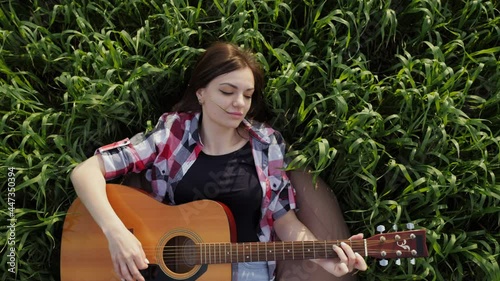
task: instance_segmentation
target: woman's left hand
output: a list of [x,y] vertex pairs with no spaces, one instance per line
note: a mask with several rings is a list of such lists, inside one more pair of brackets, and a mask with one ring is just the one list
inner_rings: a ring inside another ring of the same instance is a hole
[[[355,253],[349,245],[343,242],[342,242],[340,246],[334,245],[333,249],[337,254],[339,258],[331,259],[317,259],[313,261],[318,264],[324,268],[325,270],[338,277],[342,276],[353,271],[354,269],[364,271],[368,268],[365,260],[359,253]],[[358,240],[363,239],[363,234],[356,234],[358,235],[351,236],[349,240]]]
[[[310,260],[321,266],[330,273],[338,277],[342,276],[354,270],[354,269],[364,271],[367,269],[367,265],[364,259],[360,254],[356,254],[349,245],[345,243],[341,243],[341,246],[333,246],[333,250],[337,253],[338,258],[330,259],[314,259]],[[283,241],[313,241],[317,240],[313,233],[301,222],[297,218],[294,211],[290,210],[274,222],[274,228],[279,238]],[[359,234],[351,236],[350,240],[359,240],[363,239],[363,234]]]

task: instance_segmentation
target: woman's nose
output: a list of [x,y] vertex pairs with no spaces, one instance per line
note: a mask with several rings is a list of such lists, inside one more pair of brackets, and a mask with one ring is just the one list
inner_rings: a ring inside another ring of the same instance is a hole
[[236,94],[234,99],[233,102],[233,106],[238,107],[240,107],[244,105],[244,100],[245,98],[243,94],[241,93],[237,93],[239,94]]

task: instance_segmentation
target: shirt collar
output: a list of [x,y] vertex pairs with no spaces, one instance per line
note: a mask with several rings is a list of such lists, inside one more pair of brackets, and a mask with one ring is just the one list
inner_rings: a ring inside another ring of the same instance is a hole
[[258,140],[259,141],[266,144],[270,144],[271,142],[271,137],[275,131],[269,126],[264,123],[262,123],[252,120],[244,119],[242,123],[243,123],[244,127],[247,129],[251,136]]
[[196,112],[191,120],[191,123],[189,127],[189,131],[188,142],[190,146],[195,144],[200,143],[203,147],[203,144],[200,137],[199,130],[199,122],[201,114],[201,113],[198,112],[197,114]]
[[[272,134],[276,131],[269,126],[264,123],[256,122],[258,121],[250,120],[245,118],[242,122],[244,128],[248,131],[251,136],[261,142],[266,144],[270,144]],[[194,144],[199,143],[203,146],[200,136],[199,132],[199,125],[201,113],[197,112],[199,113],[195,113],[191,121],[191,124],[189,130],[189,146]]]

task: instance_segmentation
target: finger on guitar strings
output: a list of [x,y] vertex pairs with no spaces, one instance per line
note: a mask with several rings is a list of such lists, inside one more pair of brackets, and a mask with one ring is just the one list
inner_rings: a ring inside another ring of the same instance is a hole
[[340,276],[345,274],[349,272],[348,261],[348,259],[344,251],[340,246],[334,245],[333,244],[333,249],[336,253],[338,257],[338,261],[337,266]]
[[356,261],[356,256],[354,252],[350,246],[347,243],[343,242],[341,244],[341,248],[342,248],[347,257],[346,265],[347,265],[349,272],[351,272],[354,268]]

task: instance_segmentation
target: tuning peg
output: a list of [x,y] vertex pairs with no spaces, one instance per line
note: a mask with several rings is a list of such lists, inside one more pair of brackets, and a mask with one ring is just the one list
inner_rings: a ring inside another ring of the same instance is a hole
[[380,266],[383,266],[384,267],[388,265],[388,260],[384,259],[383,259],[379,261]]
[[381,225],[378,225],[377,227],[377,231],[381,233],[383,233],[385,230],[385,226]]
[[401,258],[400,260],[399,258],[395,261],[396,265],[400,266],[401,264]]
[[412,223],[407,223],[406,227],[407,225],[407,229],[412,230],[414,229],[414,224]]
[[396,224],[394,224],[392,228],[394,231],[398,231],[398,228]]
[[415,258],[411,258],[413,259],[410,259],[410,263],[413,265],[415,265],[416,261]]

